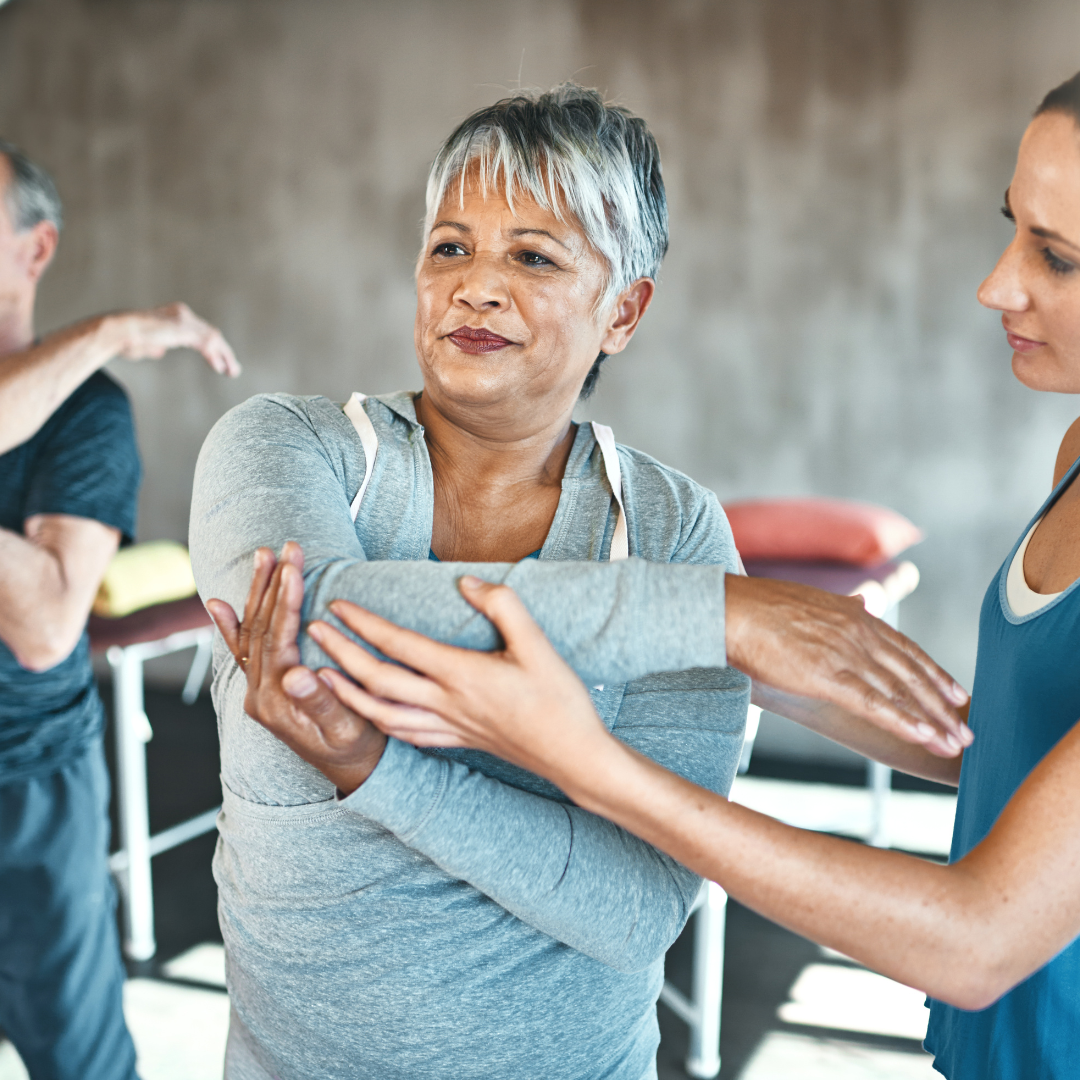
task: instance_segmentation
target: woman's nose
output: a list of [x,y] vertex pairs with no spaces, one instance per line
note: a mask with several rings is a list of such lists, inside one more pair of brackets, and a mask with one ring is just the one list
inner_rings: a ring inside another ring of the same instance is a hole
[[454,301],[478,310],[498,310],[510,306],[510,292],[504,275],[490,260],[475,257],[468,266],[454,294]]
[[1000,311],[1025,311],[1029,305],[1029,297],[1022,281],[1022,254],[1014,242],[1005,250],[991,274],[983,281],[977,292],[977,300],[987,308]]

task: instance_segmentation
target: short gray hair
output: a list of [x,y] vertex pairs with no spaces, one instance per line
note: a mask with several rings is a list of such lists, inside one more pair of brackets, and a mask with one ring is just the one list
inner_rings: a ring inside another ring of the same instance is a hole
[[60,231],[63,223],[61,202],[53,180],[46,171],[29,159],[19,148],[0,137],[0,154],[6,158],[11,170],[11,178],[4,193],[11,216],[13,227],[18,231],[24,231],[33,227],[42,221],[50,221]]
[[[655,278],[668,247],[668,213],[657,145],[645,122],[622,107],[605,102],[598,91],[567,82],[543,93],[521,91],[467,117],[443,144],[429,172],[426,196],[425,242],[452,184],[459,184],[459,198],[463,198],[467,174],[475,169],[482,194],[492,187],[503,192],[512,208],[515,195],[525,194],[560,217],[572,215],[608,266],[607,284],[597,302],[597,312],[605,310],[625,288],[641,277]],[[587,395],[599,374],[599,360],[582,391]]]

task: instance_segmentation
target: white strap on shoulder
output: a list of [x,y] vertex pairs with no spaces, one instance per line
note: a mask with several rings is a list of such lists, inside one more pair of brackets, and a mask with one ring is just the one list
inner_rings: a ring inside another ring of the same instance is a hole
[[358,392],[354,392],[344,407],[344,413],[352,423],[361,441],[365,457],[365,473],[363,481],[350,506],[351,519],[355,522],[364,496],[369,483],[378,449],[378,438],[372,423],[362,404],[367,396]]
[[609,560],[614,561],[628,558],[628,536],[626,518],[622,495],[621,468],[612,429],[595,421],[591,423],[595,438],[601,450],[606,474],[618,507],[618,517],[610,548]]

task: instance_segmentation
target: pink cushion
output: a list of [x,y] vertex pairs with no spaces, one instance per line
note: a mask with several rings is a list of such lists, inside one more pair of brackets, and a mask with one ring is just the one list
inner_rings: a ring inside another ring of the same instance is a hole
[[737,547],[744,560],[762,559],[831,562],[867,567],[886,562],[925,537],[912,522],[893,510],[867,503],[825,498],[787,498],[740,501],[724,505]]

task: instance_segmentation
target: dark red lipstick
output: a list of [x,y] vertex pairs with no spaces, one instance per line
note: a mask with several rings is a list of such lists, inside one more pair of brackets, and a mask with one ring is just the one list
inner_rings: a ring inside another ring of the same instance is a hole
[[490,353],[506,347],[514,343],[509,340],[484,328],[472,328],[465,326],[448,335],[449,339],[464,352],[475,354]]

